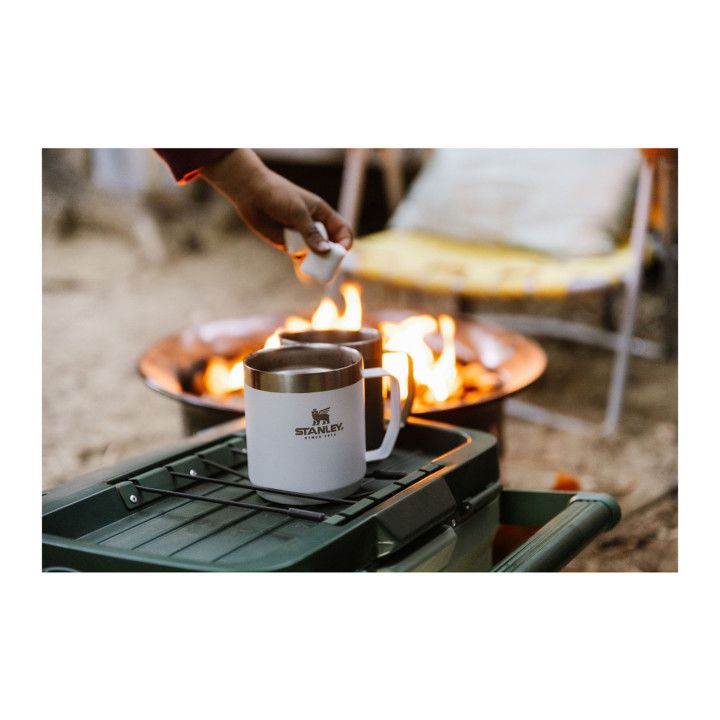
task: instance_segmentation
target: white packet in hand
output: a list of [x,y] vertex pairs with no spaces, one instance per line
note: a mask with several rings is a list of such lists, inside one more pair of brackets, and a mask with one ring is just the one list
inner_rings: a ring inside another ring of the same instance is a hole
[[299,267],[302,271],[313,278],[320,283],[326,284],[331,282],[337,273],[341,264],[347,253],[344,247],[336,243],[331,243],[329,251],[325,255],[320,255],[313,252],[309,252]]
[[[319,283],[326,284],[333,280],[347,252],[344,247],[336,243],[330,243],[330,249],[325,255],[319,255],[309,250],[302,235],[298,232],[289,228],[284,228],[284,240],[287,253],[294,259],[298,260],[303,259],[299,267],[301,271]],[[330,240],[325,226],[321,223],[316,221],[315,224],[319,232],[325,240]]]

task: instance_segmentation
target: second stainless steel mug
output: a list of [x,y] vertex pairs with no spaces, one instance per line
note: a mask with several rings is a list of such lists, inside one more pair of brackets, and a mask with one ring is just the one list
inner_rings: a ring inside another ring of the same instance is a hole
[[[361,353],[365,368],[382,368],[383,349],[381,332],[374,328],[364,327],[357,330],[330,329],[324,330],[286,331],[279,333],[282,345],[325,343],[340,345],[353,348]],[[365,419],[367,447],[376,447],[382,439],[385,430],[382,377],[369,377],[365,382]],[[403,406],[402,419],[405,420],[411,409],[414,395],[414,383],[412,379],[412,366],[410,356],[403,353],[407,358],[408,366],[408,395]]]

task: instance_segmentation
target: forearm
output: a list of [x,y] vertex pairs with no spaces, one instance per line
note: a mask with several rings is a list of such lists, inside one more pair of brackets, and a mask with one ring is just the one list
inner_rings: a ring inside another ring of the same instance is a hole
[[[198,165],[193,175],[201,177],[215,190],[227,198],[242,219],[253,232],[280,250],[285,251],[284,234],[286,229],[291,229],[301,234],[308,247],[315,253],[322,254],[329,251],[331,242],[339,243],[347,250],[352,246],[352,232],[343,219],[320,197],[294,184],[266,167],[254,151],[245,148],[226,151],[215,151],[217,155]],[[325,238],[318,229],[317,223],[322,224],[329,237]],[[210,154],[214,151],[197,151],[189,150],[188,153],[203,152]],[[167,153],[183,151],[162,151]]]
[[262,162],[255,152],[249,149],[235,149],[230,153],[200,169],[200,176],[216,190],[225,196],[233,205],[237,205],[237,198],[250,196],[255,192],[259,185],[271,172]]

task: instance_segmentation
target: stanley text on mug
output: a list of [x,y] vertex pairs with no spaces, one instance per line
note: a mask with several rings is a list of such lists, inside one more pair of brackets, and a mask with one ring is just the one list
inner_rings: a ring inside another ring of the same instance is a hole
[[343,422],[330,424],[330,407],[319,410],[313,407],[311,414],[313,421],[312,426],[295,428],[295,435],[304,437],[305,439],[310,438],[334,436],[343,429]]

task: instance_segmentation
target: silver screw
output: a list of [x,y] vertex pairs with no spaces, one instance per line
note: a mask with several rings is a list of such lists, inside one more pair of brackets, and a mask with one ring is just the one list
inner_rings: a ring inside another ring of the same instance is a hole
[[129,497],[130,502],[133,503],[137,503],[138,501],[138,499],[136,495],[132,494]]
[[189,472],[189,474],[193,476],[197,476],[197,471],[193,469],[190,469]]
[[455,519],[451,519],[450,523],[452,527],[455,527],[456,525],[456,521]]

